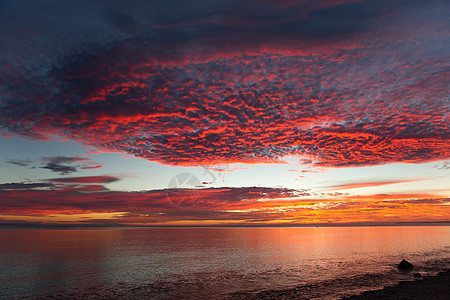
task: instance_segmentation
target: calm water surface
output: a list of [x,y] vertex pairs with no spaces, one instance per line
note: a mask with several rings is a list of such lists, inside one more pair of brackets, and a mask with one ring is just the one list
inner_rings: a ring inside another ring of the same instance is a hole
[[134,228],[43,230],[0,230],[0,297],[6,298],[25,297],[37,298],[53,295],[70,298],[155,298],[162,299],[185,298],[253,298],[268,290],[281,290],[296,287],[305,298],[333,299],[403,280],[412,280],[412,274],[399,272],[395,265],[404,257],[417,266],[414,272],[433,273],[450,266],[450,226],[421,227],[267,228]]

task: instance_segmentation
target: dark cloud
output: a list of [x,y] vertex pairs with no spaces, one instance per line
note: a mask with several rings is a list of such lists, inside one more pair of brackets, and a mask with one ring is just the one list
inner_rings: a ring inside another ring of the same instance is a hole
[[46,169],[47,169],[53,172],[58,173],[61,175],[67,175],[78,171],[76,167],[64,165],[53,163],[48,163],[44,166],[43,166],[39,168]]
[[91,159],[82,157],[73,157],[61,156],[58,156],[54,157],[44,157],[41,159],[42,161],[57,164],[69,163],[82,162],[91,161]]
[[29,166],[34,162],[28,159],[8,159],[4,161],[7,163],[12,164],[24,167],[27,166]]
[[112,12],[108,17],[111,24],[114,28],[120,31],[127,33],[135,33],[138,29],[138,25],[136,21],[133,16],[124,13],[118,12]]
[[398,204],[431,204],[446,205],[450,204],[450,198],[424,198],[422,199],[416,199],[404,200],[398,201]]
[[[41,167],[41,168],[50,170],[54,172],[62,175],[66,175],[70,174],[74,172],[78,172],[78,169],[95,169],[103,167],[97,164],[91,159],[83,157],[77,157],[57,156],[55,157],[44,157],[41,159],[43,162],[47,162],[46,165]],[[82,165],[65,165],[68,164],[72,164],[78,162],[82,162]]]
[[72,183],[109,183],[113,182],[118,181],[122,178],[118,177],[112,176],[86,176],[84,177],[75,177],[63,178],[59,178],[47,179],[51,182]]
[[0,184],[0,190],[28,190],[33,189],[48,188],[52,188],[55,186],[51,183],[26,183],[20,182],[22,183],[6,183]]

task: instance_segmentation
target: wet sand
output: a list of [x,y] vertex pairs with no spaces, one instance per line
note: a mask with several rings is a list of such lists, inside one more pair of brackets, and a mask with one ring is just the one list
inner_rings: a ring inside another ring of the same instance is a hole
[[438,276],[427,276],[422,279],[417,279],[413,281],[409,281],[401,282],[393,286],[387,287],[380,290],[370,291],[361,294],[343,299],[354,300],[388,299],[425,299],[430,300],[439,299],[446,300],[450,299],[450,270],[441,272]]

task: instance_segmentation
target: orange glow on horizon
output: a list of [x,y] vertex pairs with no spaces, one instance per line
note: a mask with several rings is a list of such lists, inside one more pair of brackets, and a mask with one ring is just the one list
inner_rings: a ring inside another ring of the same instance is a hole
[[0,222],[36,222],[46,224],[54,224],[117,225],[121,224],[129,225],[240,225],[265,224],[269,225],[278,224],[316,224],[365,223],[414,222],[450,222],[450,199],[428,195],[374,195],[372,196],[339,197],[324,199],[272,199],[241,201],[237,203],[218,202],[202,203],[186,208],[176,207],[171,205],[158,211],[146,211],[141,207],[132,207],[133,203],[130,202],[129,211],[96,211],[64,210],[42,211],[21,215],[19,211],[0,214]]

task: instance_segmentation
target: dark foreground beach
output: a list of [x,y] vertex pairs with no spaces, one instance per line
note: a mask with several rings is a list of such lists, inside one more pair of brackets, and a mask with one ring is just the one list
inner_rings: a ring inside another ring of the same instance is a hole
[[[413,300],[417,299],[424,300],[450,300],[450,269],[440,273],[436,276],[427,276],[411,281],[403,281],[391,286],[387,286],[378,290],[367,291],[357,295],[339,298],[345,300],[370,300],[374,299]],[[289,289],[265,291],[253,294],[246,294],[236,293],[230,299],[299,299],[303,300],[310,299],[337,299],[331,294],[319,296],[315,289],[320,288],[316,286],[308,287],[300,286]],[[352,289],[351,284],[341,282],[342,285],[348,285],[348,292]],[[411,272],[411,277],[413,276],[413,272]]]
[[343,299],[360,300],[383,299],[433,299],[439,299],[446,300],[450,299],[450,270],[441,272],[438,276],[429,276],[413,281],[407,281],[401,282],[393,286],[382,288],[384,289],[373,291],[368,291],[356,296],[349,297]]

